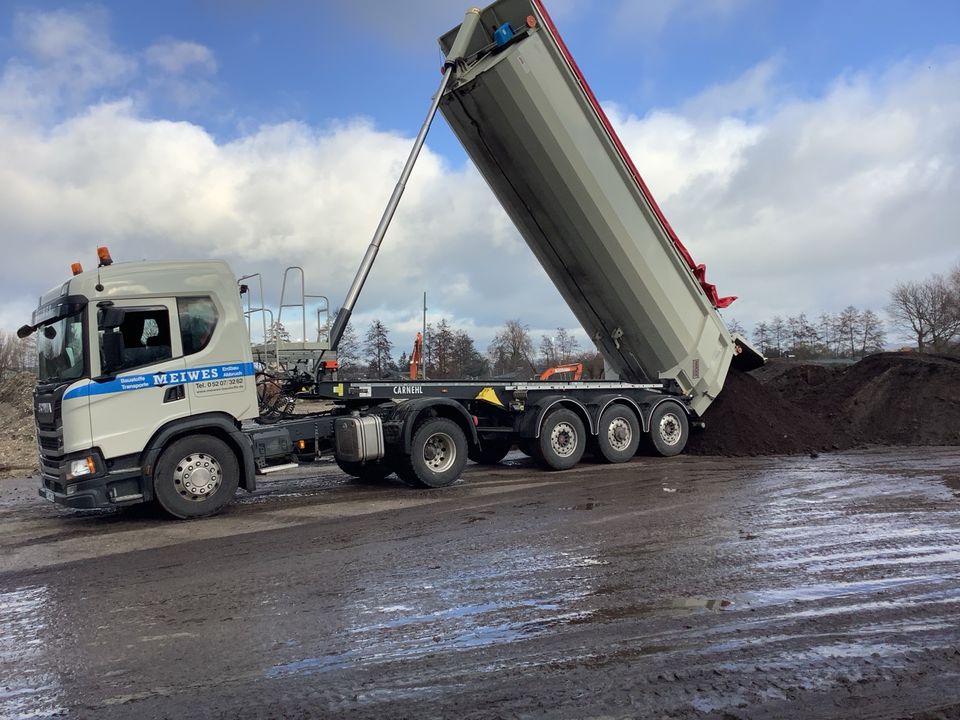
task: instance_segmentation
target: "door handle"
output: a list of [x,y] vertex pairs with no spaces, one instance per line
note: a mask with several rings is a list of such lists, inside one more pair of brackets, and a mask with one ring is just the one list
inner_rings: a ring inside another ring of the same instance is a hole
[[163,403],[173,402],[184,399],[185,396],[184,385],[175,385],[167,387],[164,393]]

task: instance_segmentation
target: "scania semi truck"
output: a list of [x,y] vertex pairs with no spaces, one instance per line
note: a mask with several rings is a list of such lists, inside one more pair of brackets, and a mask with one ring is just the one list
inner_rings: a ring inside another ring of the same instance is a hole
[[[403,171],[330,331],[330,353],[318,357],[302,396],[328,401],[330,410],[266,423],[260,416],[253,354],[238,280],[224,261],[114,263],[107,248],[100,249],[95,270],[73,265],[73,276],[44,295],[21,336],[37,333],[39,372],[34,398],[41,471],[41,497],[76,508],[119,507],[153,500],[172,516],[187,518],[215,514],[241,489],[255,491],[258,476],[291,467],[304,458],[332,455],[346,473],[370,480],[394,474],[414,486],[443,487],[459,478],[467,462],[496,463],[515,445],[551,470],[574,467],[588,450],[610,464],[629,461],[642,445],[665,457],[682,452],[691,429],[716,397],[731,366],[749,369],[764,361],[742,338],[730,334],[717,311],[733,300],[720,297],[668,224],[539,0],[499,0],[483,10],[470,9],[461,24],[439,38],[445,57],[442,80]],[[611,373],[600,381],[398,381],[338,379],[334,355],[437,110],[442,113],[518,229],[604,357]]]

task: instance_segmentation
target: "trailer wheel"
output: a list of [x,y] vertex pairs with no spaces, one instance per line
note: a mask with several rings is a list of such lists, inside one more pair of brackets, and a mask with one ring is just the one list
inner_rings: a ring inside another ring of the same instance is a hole
[[416,430],[412,439],[410,456],[401,459],[396,468],[398,476],[405,482],[416,487],[438,488],[448,486],[460,477],[468,459],[468,447],[465,435],[461,429],[454,421],[440,417],[434,417],[422,423]]
[[564,470],[575,466],[581,459],[584,453],[587,437],[582,421],[573,411],[561,408],[549,413],[542,425],[540,436],[534,449],[538,460],[550,470]]
[[599,431],[596,443],[596,449],[603,460],[609,463],[620,463],[627,462],[636,454],[641,438],[641,431],[639,422],[635,413],[628,407],[624,405],[613,405],[605,410],[602,414],[599,423]]
[[382,481],[395,471],[390,465],[383,461],[372,461],[364,463],[358,462],[352,462],[336,459],[337,466],[345,473],[364,482],[375,483]]
[[682,452],[687,442],[689,435],[689,425],[686,413],[676,402],[664,402],[656,407],[650,418],[650,439],[655,451],[660,455],[665,457],[674,456]]
[[499,464],[510,451],[513,445],[512,440],[508,440],[497,438],[490,440],[481,440],[479,448],[473,449],[469,452],[469,459],[481,465],[494,465]]
[[166,448],[159,457],[154,473],[154,494],[157,502],[168,514],[181,519],[204,517],[217,513],[233,498],[239,482],[239,463],[233,450],[224,441],[209,435],[194,435],[178,439]]

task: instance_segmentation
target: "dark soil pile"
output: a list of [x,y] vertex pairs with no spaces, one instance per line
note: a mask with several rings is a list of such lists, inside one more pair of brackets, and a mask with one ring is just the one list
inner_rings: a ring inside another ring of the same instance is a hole
[[777,361],[748,374],[730,371],[721,394],[704,415],[705,430],[692,432],[687,452],[698,455],[730,455],[793,454],[871,445],[960,445],[960,358],[902,353],[880,353],[843,367]]
[[[850,366],[831,366],[816,364],[779,363],[773,362],[751,373],[755,377],[765,386],[780,393],[785,398],[804,407],[810,406],[816,409],[818,396],[824,384],[833,380]],[[773,368],[773,372],[762,374],[767,368]]]
[[839,438],[814,414],[787,399],[775,389],[764,385],[749,374],[731,370],[726,379],[723,390],[704,415],[705,430],[692,429],[686,452],[695,455],[721,455],[734,456],[805,453],[842,447],[848,444],[846,438]]
[[22,476],[36,469],[38,456],[34,430],[32,392],[36,379],[32,373],[27,372],[6,376],[0,383],[0,477]]
[[837,432],[858,444],[935,445],[960,444],[960,358],[902,353],[885,353],[870,356],[840,371],[809,365],[800,365],[771,379],[765,386],[822,418]]

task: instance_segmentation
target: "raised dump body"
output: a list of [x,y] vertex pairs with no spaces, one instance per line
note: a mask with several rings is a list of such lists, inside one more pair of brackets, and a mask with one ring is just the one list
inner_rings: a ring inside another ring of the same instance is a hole
[[[715,308],[727,306],[734,298],[720,298],[676,236],[650,194],[539,0],[499,0],[480,12],[480,20],[440,104],[441,112],[583,327],[590,334],[611,366],[627,381],[675,380],[697,414],[702,414],[721,390],[733,358],[746,367],[763,361],[741,338],[733,338]],[[441,49],[448,53],[459,26],[440,38]]]

